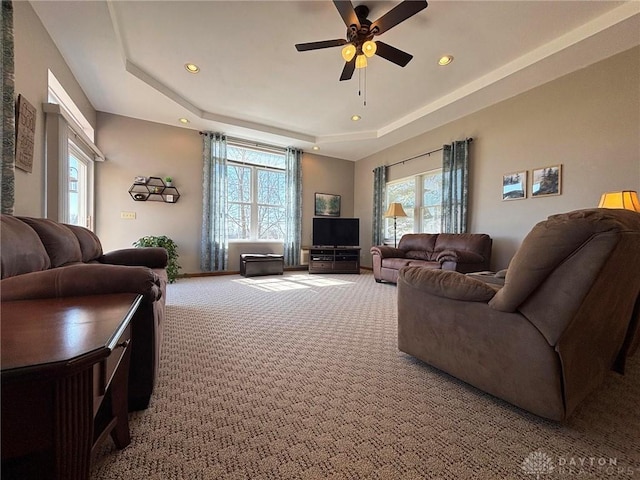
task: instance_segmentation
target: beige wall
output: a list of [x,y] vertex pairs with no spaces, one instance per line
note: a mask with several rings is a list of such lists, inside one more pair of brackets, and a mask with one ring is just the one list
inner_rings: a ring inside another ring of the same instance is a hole
[[[505,268],[524,237],[534,224],[552,214],[597,206],[601,192],[626,189],[640,190],[640,48],[634,48],[598,63],[407,141],[356,163],[355,198],[355,215],[361,217],[361,247],[368,252],[371,237],[372,169],[377,166],[396,162],[439,147],[452,141],[471,137],[470,212],[469,232],[489,233],[494,239],[493,269]],[[501,198],[502,174],[531,169],[562,163],[562,195],[503,202]],[[389,176],[395,179],[438,167],[442,156],[438,152],[425,160],[419,159],[389,169]],[[371,255],[363,255],[363,264],[371,265]]]
[[[473,137],[472,152],[470,232],[488,232],[494,239],[494,269],[505,267],[525,235],[536,222],[553,213],[594,206],[603,191],[640,188],[640,49],[638,47],[446,125],[355,163],[309,154],[303,156],[303,244],[310,244],[314,192],[342,195],[342,216],[355,216],[361,219],[362,264],[370,265],[372,178],[372,168],[400,161],[458,139]],[[45,182],[44,117],[41,104],[47,100],[47,69],[51,69],[91,123],[96,127],[96,142],[104,151],[108,161],[96,167],[96,231],[104,239],[105,250],[129,246],[136,239],[145,234],[167,234],[179,243],[183,272],[198,272],[201,199],[200,137],[195,131],[105,114],[96,113],[28,2],[14,2],[16,94],[21,94],[38,109],[33,174],[16,170],[16,215],[45,216],[44,186]],[[554,164],[563,164],[562,196],[502,202],[500,193],[502,174],[531,169]],[[127,192],[135,175],[172,175],[183,196],[176,205],[153,202],[133,202]],[[389,177],[395,179],[422,172],[440,165],[440,153],[390,168]],[[237,269],[237,253],[259,247],[244,244],[230,253],[231,269]],[[120,220],[120,211],[136,211],[136,220]],[[265,250],[277,247],[263,244]]]
[[22,94],[37,110],[33,168],[32,174],[16,168],[15,177],[15,214],[20,215],[40,217],[45,216],[46,210],[44,193],[46,173],[44,146],[45,141],[43,103],[47,102],[48,94],[48,70],[51,70],[94,128],[96,124],[96,112],[87,98],[42,24],[29,3],[25,1],[14,1],[15,95]]
[[[129,247],[137,239],[146,235],[165,235],[176,241],[183,273],[199,273],[200,236],[202,219],[202,141],[197,131],[98,112],[97,144],[108,160],[96,166],[96,232],[101,239],[105,250]],[[314,192],[340,194],[342,203],[342,216],[353,216],[354,162],[304,153],[302,161],[303,199],[303,220],[302,243],[310,245]],[[127,192],[135,176],[171,176],[181,196],[176,204],[167,204],[155,201],[135,202]],[[238,271],[239,253],[282,253],[282,243],[263,242],[257,243],[240,242],[229,245],[229,270]],[[136,220],[121,219],[121,212],[135,212]]]

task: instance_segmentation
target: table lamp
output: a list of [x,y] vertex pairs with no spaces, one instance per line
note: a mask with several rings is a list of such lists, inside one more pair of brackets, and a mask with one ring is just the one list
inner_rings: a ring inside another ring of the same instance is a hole
[[617,192],[607,192],[602,195],[598,207],[600,208],[625,209],[640,212],[640,202],[636,191],[619,191]]
[[388,208],[384,216],[387,217],[393,217],[394,221],[394,247],[397,247],[396,234],[397,227],[396,222],[397,217],[406,217],[407,215],[404,210],[401,203],[391,203]]

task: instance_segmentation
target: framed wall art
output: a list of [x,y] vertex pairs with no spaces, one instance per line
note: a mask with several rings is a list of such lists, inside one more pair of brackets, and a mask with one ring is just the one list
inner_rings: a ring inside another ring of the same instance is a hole
[[526,198],[527,174],[526,170],[520,172],[516,172],[505,174],[503,175],[502,186],[502,200],[514,200]]
[[561,195],[561,165],[553,165],[532,170],[531,191],[531,197],[538,197],[554,195]]
[[341,196],[339,195],[320,193],[315,193],[315,216],[323,216],[340,217],[340,206]]
[[16,109],[16,151],[15,166],[20,169],[25,171],[31,174],[33,166],[34,142],[36,122],[36,109],[21,95],[19,94]]

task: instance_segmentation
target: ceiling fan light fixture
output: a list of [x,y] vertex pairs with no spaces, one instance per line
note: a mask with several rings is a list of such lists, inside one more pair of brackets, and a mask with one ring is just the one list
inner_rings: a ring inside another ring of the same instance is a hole
[[354,57],[356,53],[356,47],[352,44],[347,44],[342,50],[342,55],[343,59],[347,62],[350,62]]
[[358,55],[356,58],[355,68],[357,69],[366,68],[367,66],[367,57],[364,55]]
[[451,55],[443,55],[438,61],[438,65],[442,66],[446,66],[453,62],[454,57]]
[[373,41],[369,40],[363,43],[362,50],[365,56],[370,58],[374,55],[375,55],[377,48],[377,44]]

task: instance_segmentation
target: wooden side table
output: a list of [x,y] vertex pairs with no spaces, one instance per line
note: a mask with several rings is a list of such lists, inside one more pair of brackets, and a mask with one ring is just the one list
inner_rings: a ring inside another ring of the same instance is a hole
[[1,365],[2,478],[46,478],[72,480],[89,478],[91,449],[110,433],[118,449],[130,444],[127,398],[131,332],[130,321],[143,297],[135,294],[114,294],[7,302],[2,302]]

